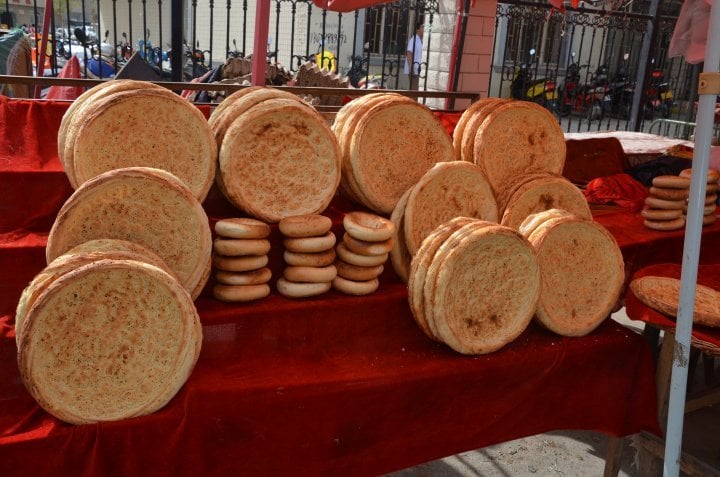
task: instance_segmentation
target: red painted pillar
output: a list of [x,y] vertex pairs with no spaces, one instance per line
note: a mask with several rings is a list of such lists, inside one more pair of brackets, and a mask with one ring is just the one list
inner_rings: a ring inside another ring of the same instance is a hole
[[256,5],[255,26],[254,43],[252,69],[252,84],[255,86],[261,86],[265,85],[265,81],[267,49],[269,28],[270,4],[270,0],[258,0]]

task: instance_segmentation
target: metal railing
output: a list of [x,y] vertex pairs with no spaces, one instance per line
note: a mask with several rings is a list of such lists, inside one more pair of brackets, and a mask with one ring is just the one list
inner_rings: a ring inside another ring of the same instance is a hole
[[[129,52],[138,51],[143,58],[168,80],[181,81],[204,75],[209,69],[223,64],[228,57],[248,56],[252,54],[255,1],[244,0],[56,0],[51,25],[53,40],[49,75],[56,75],[64,62],[63,52],[82,50],[81,56],[98,58],[103,49],[112,51],[107,57],[117,70],[123,66]],[[420,65],[420,84],[426,89],[432,39],[432,24],[439,7],[438,0],[402,0],[348,13],[330,12],[319,8],[310,0],[273,0],[271,9],[268,62],[280,64],[295,72],[303,62],[312,61],[342,75],[348,75],[355,84],[400,89],[406,88],[404,69],[406,45],[414,33],[413,25],[417,19],[425,20],[424,57]],[[42,25],[43,7],[35,0],[29,10],[19,3],[5,1],[5,11],[17,18],[30,18],[35,26]],[[74,43],[73,34],[76,28],[85,28],[90,38],[85,48]]]
[[[497,4],[494,51],[489,91],[491,96],[508,97],[539,102],[555,113],[565,131],[647,130],[652,120],[659,118],[673,118],[686,121],[694,121],[696,93],[691,86],[697,82],[698,70],[681,59],[667,59],[667,49],[677,18],[671,15],[652,16],[640,11],[613,11],[603,8],[568,8],[565,14],[545,3],[508,0]],[[637,118],[631,116],[633,102],[639,94]],[[649,53],[643,53],[642,45],[645,40],[651,41]],[[640,76],[644,69],[645,77]]]

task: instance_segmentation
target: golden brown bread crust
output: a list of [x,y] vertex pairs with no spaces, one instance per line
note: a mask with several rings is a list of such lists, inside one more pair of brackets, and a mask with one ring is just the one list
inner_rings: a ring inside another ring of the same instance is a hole
[[456,125],[453,132],[453,146],[455,153],[455,160],[463,160],[462,153],[462,142],[465,130],[472,117],[479,111],[489,104],[495,101],[496,98],[481,98],[472,104],[463,112]]
[[236,91],[228,96],[219,104],[215,107],[208,120],[211,129],[215,130],[214,126],[224,115],[227,108],[233,104],[237,100],[248,94],[263,88],[262,86],[250,86]]
[[565,178],[552,176],[532,180],[519,187],[510,198],[503,214],[501,223],[517,230],[524,220],[531,214],[551,209],[562,209],[580,217],[588,219],[592,217],[590,209],[584,196],[580,190]]
[[478,129],[488,115],[499,106],[510,102],[510,100],[498,98],[488,98],[479,109],[469,118],[466,126],[463,130],[462,138],[460,136],[460,160],[471,162],[476,164],[482,168],[483,162],[475,159],[474,152],[475,137]]
[[[677,317],[681,281],[674,278],[654,276],[646,276],[633,280],[630,284],[630,289],[639,300],[654,310],[673,318]],[[693,322],[705,326],[720,327],[720,295],[718,291],[700,284],[696,284],[695,299],[693,314]]]
[[377,104],[369,109],[362,117],[355,128],[350,144],[349,155],[352,172],[358,186],[367,202],[363,204],[375,212],[389,216],[403,193],[420,179],[435,163],[454,160],[454,154],[451,139],[440,122],[428,108],[415,102],[396,101]]
[[105,238],[114,238],[138,243],[154,252],[164,260],[190,292],[194,293],[206,274],[212,248],[211,234],[207,217],[201,205],[186,186],[167,172],[150,168],[127,168],[104,173],[83,184],[63,205],[49,234],[46,253],[48,263],[77,245],[92,239]]
[[18,361],[21,377],[28,390],[43,408],[63,421],[78,424],[117,420],[151,413],[165,405],[177,392],[188,378],[199,356],[202,340],[200,321],[190,296],[173,277],[151,265],[130,260],[98,260],[63,275],[45,290],[31,308],[19,348]]
[[610,313],[618,300],[625,278],[623,257],[613,236],[599,224],[578,217],[567,216],[556,218],[551,218],[536,228],[528,238],[537,252],[542,278],[542,290],[536,313],[538,322],[555,333],[565,336],[584,336],[596,328]]
[[222,185],[221,190],[232,203],[249,214],[264,221],[275,223],[286,217],[320,213],[326,208],[335,193],[340,180],[340,152],[335,136],[323,120],[296,101],[284,99],[276,99],[261,102],[235,120],[226,133],[220,152],[218,183]]
[[414,255],[427,235],[438,226],[456,217],[469,217],[494,222],[498,222],[498,209],[492,190],[480,168],[472,163],[461,161],[453,161],[435,164],[418,182],[412,189],[404,211],[404,235],[409,254]]
[[[212,138],[212,133],[202,113],[191,104],[166,90],[145,89],[119,92],[93,101],[92,107],[85,110],[82,125],[77,129],[72,157],[75,179],[78,185],[104,172],[115,169],[138,166],[159,168],[170,172],[186,184],[200,202],[204,200],[214,180],[217,157],[217,147]],[[133,140],[113,140],[118,130],[118,124],[122,124],[123,135],[127,135]]]
[[409,252],[405,241],[404,226],[404,214],[407,200],[413,188],[409,188],[401,197],[391,215],[390,219],[393,223],[396,231],[396,235],[393,247],[389,253],[392,266],[397,275],[406,283],[408,282],[412,256]]
[[564,135],[559,125],[550,112],[538,105],[522,101],[503,104],[495,108],[484,120],[476,132],[473,155],[477,164],[481,166],[496,193],[515,176],[534,172],[546,172],[554,174],[562,174],[566,151]]

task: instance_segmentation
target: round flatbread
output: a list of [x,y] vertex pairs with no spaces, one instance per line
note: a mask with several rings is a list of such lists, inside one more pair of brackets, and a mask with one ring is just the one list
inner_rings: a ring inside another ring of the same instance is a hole
[[340,180],[340,152],[335,136],[323,120],[296,101],[285,99],[275,99],[262,102],[235,120],[226,133],[220,151],[218,183],[222,192],[232,203],[249,214],[264,221],[275,223],[286,217],[320,213],[327,207],[335,192]]
[[138,243],[154,252],[165,261],[188,291],[199,294],[207,277],[212,247],[211,234],[207,217],[201,205],[186,186],[168,172],[155,169],[138,167],[115,170],[100,175],[82,185],[63,205],[49,234],[46,253],[48,263],[72,248],[86,241],[101,238],[114,238]]
[[493,110],[502,105],[510,102],[510,100],[498,98],[488,98],[480,109],[469,119],[467,124],[463,131],[463,135],[460,139],[460,159],[466,161],[474,163],[482,167],[482,161],[476,161],[474,157],[474,151],[475,137],[478,129],[485,119]]
[[391,263],[396,274],[406,283],[408,282],[412,256],[409,252],[405,241],[404,224],[404,214],[407,200],[413,188],[410,188],[402,195],[391,215],[390,220],[394,224],[396,232],[396,238],[394,242],[393,247],[389,253]]
[[494,191],[500,190],[516,176],[533,172],[545,172],[555,174],[561,174],[564,165],[566,150],[564,135],[559,125],[550,112],[538,105],[522,101],[503,104],[494,109],[484,120],[478,129],[475,137],[473,158],[477,164],[481,166]]
[[127,260],[99,260],[84,266],[59,278],[43,292],[29,311],[18,353],[18,363],[23,381],[30,393],[44,409],[65,422],[80,424],[117,420],[149,414],[161,408],[178,392],[189,376],[199,356],[202,339],[200,321],[190,296],[174,278],[153,265]]
[[425,238],[440,225],[456,217],[468,217],[493,222],[498,222],[497,205],[491,187],[477,165],[463,161],[454,161],[435,164],[418,182],[412,189],[404,213],[404,234],[409,254],[414,255]]
[[596,328],[610,313],[618,300],[625,278],[623,257],[615,239],[605,228],[593,221],[570,216],[548,219],[534,230],[528,238],[537,252],[542,279],[542,290],[536,313],[538,322],[553,332],[565,336],[584,336]]
[[472,117],[479,111],[487,105],[498,98],[481,98],[473,103],[463,112],[454,129],[452,137],[456,160],[462,160],[462,142],[465,129]]
[[550,209],[561,209],[579,217],[588,219],[592,218],[592,214],[585,198],[581,191],[564,177],[547,177],[529,181],[519,188],[515,192],[509,200],[502,217],[501,224],[517,230],[528,215]]
[[169,92],[146,89],[119,92],[96,100],[83,116],[84,122],[77,131],[73,151],[73,163],[75,179],[79,185],[101,173],[120,168],[137,166],[159,168],[170,172],[188,186],[196,198],[201,202],[205,199],[214,179],[216,167],[217,148],[206,120],[200,111],[190,103]]
[[74,175],[73,154],[76,132],[84,122],[84,110],[98,98],[123,91],[147,89],[166,91],[163,87],[149,82],[132,80],[119,80],[115,79],[100,84],[86,91],[73,101],[63,116],[58,132],[58,155],[73,189],[77,189],[78,185]]
[[[646,276],[633,280],[630,284],[630,290],[639,300],[651,308],[661,313],[674,318],[677,316],[680,297],[681,280],[673,278],[656,276]],[[707,326],[720,327],[720,292],[704,285],[696,284],[693,318],[694,323]]]
[[314,114],[318,114],[314,107],[296,95],[289,92],[271,88],[258,88],[250,91],[246,91],[245,94],[235,96],[232,101],[228,101],[228,98],[220,104],[227,104],[216,117],[211,126],[218,148],[221,146],[225,135],[229,127],[236,119],[255,106],[265,101],[275,99],[287,99],[296,102],[307,109]]
[[214,130],[215,123],[224,115],[227,108],[232,105],[234,101],[239,99],[246,95],[263,88],[262,86],[249,86],[238,90],[228,96],[220,103],[214,109],[208,119],[209,126]]
[[453,233],[436,253],[425,281],[433,280],[431,300],[425,302],[427,308],[430,303],[439,336],[448,346],[463,354],[484,354],[494,352],[512,341],[523,332],[531,320],[540,296],[540,270],[535,252],[529,242],[516,231],[504,226],[480,221],[467,225]]
[[387,215],[391,214],[395,206],[404,192],[421,178],[435,163],[454,160],[454,154],[451,139],[440,122],[427,107],[415,102],[396,101],[387,103],[380,103],[370,108],[362,117],[355,128],[350,144],[349,157],[353,175],[362,194],[367,201],[364,205],[376,212]]

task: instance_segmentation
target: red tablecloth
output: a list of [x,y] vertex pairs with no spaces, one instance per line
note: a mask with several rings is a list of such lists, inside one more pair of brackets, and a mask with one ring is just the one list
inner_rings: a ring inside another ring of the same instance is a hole
[[[54,136],[66,104],[0,100],[0,208],[0,316],[0,376],[0,475],[113,475],[378,474],[466,450],[555,429],[593,429],[620,436],[646,429],[657,433],[653,363],[648,349],[640,337],[609,321],[585,338],[563,339],[532,325],[520,338],[496,354],[467,358],[425,338],[414,323],[407,305],[405,286],[389,271],[383,275],[381,289],[370,297],[354,298],[331,292],[319,299],[289,300],[273,294],[267,299],[249,305],[228,305],[210,299],[205,292],[197,302],[204,330],[203,349],[195,371],[178,395],[162,410],[150,416],[99,425],[71,426],[59,422],[36,405],[19,379],[11,316],[20,291],[44,265],[45,236],[59,207],[71,191],[57,161]],[[637,221],[622,214],[601,216],[632,261],[652,259],[645,246],[669,250],[679,245],[677,235],[637,231]],[[234,212],[214,191],[204,205],[213,218]],[[348,205],[336,199],[327,213],[337,221]],[[271,257],[277,273],[279,248],[274,247]]]
[[[646,322],[665,329],[675,329],[675,317],[668,317],[645,305],[628,289],[626,296],[626,310],[628,317]],[[633,279],[645,276],[660,276],[681,279],[681,263],[661,263],[643,268],[634,274]],[[698,270],[697,283],[720,291],[720,264],[700,264]],[[692,336],[694,340],[699,340],[716,348],[720,349],[720,329],[698,325],[693,325]]]

